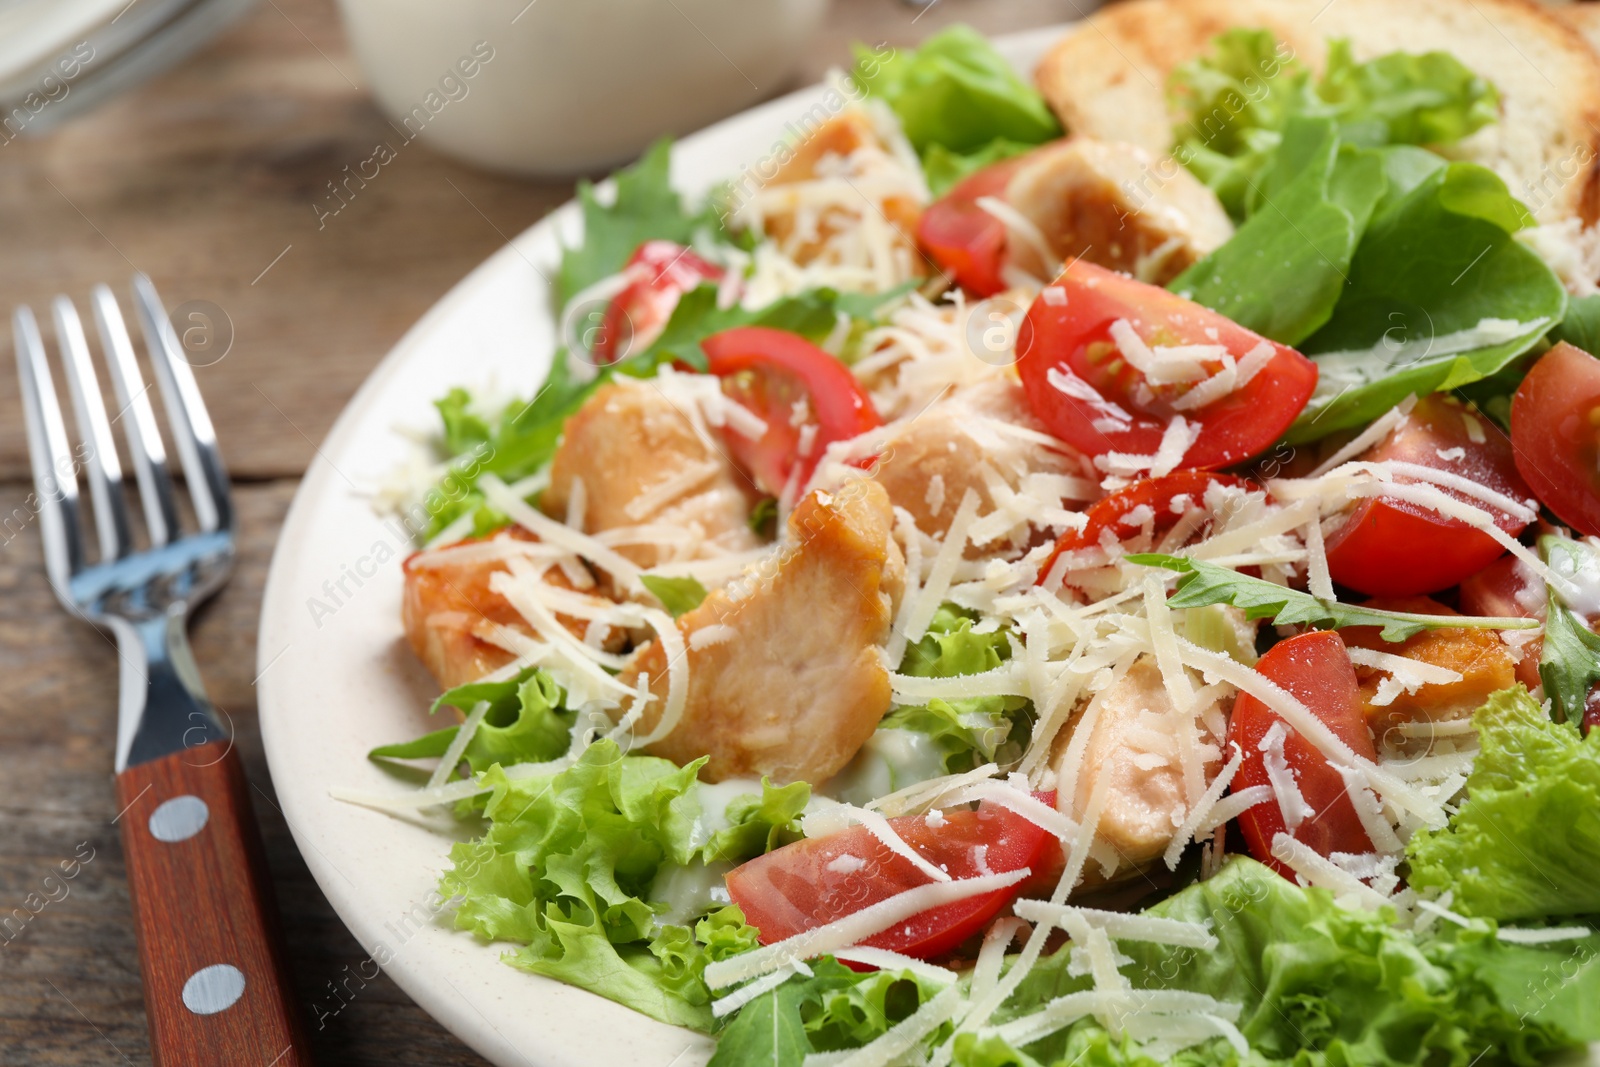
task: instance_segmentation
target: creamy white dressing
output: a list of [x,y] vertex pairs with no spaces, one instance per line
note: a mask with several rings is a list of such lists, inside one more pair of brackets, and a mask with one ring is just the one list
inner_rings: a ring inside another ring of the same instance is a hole
[[859,806],[907,786],[946,774],[943,754],[928,735],[919,731],[894,728],[879,728],[847,766],[834,777],[814,790],[818,795]]
[[1562,590],[1562,598],[1572,610],[1587,619],[1600,613],[1600,542],[1593,538],[1583,538],[1575,548],[1550,553],[1549,565],[1553,571],[1570,582],[1571,586]]
[[700,782],[695,794],[700,804],[700,813],[696,820],[690,839],[692,846],[697,849],[703,847],[717,833],[730,825],[727,813],[728,805],[737,797],[753,794],[758,797],[763,793],[760,779],[734,778],[716,783]]
[[648,900],[668,905],[666,910],[658,914],[655,920],[657,926],[686,925],[707,911],[730,904],[731,900],[724,878],[734,865],[726,862],[707,864],[695,863],[682,867],[670,863],[664,864],[647,895]]

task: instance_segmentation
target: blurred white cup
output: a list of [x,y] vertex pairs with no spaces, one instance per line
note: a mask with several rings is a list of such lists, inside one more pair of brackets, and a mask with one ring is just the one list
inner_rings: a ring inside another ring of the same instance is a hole
[[339,0],[350,41],[379,105],[403,135],[480,166],[525,175],[567,175],[598,170],[626,161],[659,135],[687,133],[785,88],[827,6],[822,0]]

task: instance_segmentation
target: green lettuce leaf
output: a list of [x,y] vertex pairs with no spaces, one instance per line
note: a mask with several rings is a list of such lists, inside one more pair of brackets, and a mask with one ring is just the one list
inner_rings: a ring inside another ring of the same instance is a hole
[[670,614],[675,618],[699,606],[705,599],[708,593],[704,586],[692,576],[677,577],[652,574],[641,574],[640,579],[645,588],[659,599]]
[[[1551,716],[1558,722],[1581,723],[1591,689],[1600,681],[1600,639],[1570,607],[1555,587],[1547,585],[1547,609],[1539,670],[1545,694],[1551,704]],[[1600,571],[1600,558],[1588,543],[1547,534],[1538,541],[1542,557],[1555,573],[1571,578]]]
[[583,237],[579,244],[565,249],[555,282],[555,303],[559,308],[584,288],[621,270],[638,246],[647,240],[661,239],[689,245],[698,232],[720,233],[715,212],[706,207],[692,211],[670,183],[671,138],[663,138],[652,145],[635,165],[618,171],[612,177],[616,193],[603,203],[594,184],[586,181],[578,183],[577,196],[583,216]]
[[1600,914],[1600,762],[1600,730],[1582,740],[1572,725],[1554,723],[1521,686],[1495,694],[1472,718],[1481,739],[1481,750],[1466,785],[1467,799],[1444,829],[1418,831],[1407,845],[1412,887],[1453,891],[1452,908],[1464,914],[1500,920]]
[[803,836],[798,819],[811,799],[811,786],[802,780],[779,788],[763,777],[761,794],[745,794],[730,801],[726,809],[727,826],[714,833],[702,851],[706,862],[725,862],[737,864],[798,840]]
[[[1462,953],[1451,936],[1423,939],[1394,925],[1389,916],[1340,908],[1326,891],[1299,887],[1250,859],[1236,855],[1214,877],[1191,886],[1149,909],[1146,914],[1208,924],[1221,943],[1210,952],[1124,940],[1116,947],[1132,961],[1120,968],[1136,987],[1199,991],[1243,1006],[1238,1026],[1251,1045],[1248,1064],[1355,1065],[1391,1067],[1482,1062],[1536,1064],[1550,1052],[1576,1044],[1550,1020],[1522,1014],[1501,998],[1479,970],[1485,957]],[[1151,1060],[1112,1038],[1092,1019],[1017,1051],[972,1035],[957,1039],[956,1065],[1146,1064]],[[1042,959],[994,1021],[1001,1022],[1036,1010],[1051,998],[1090,987],[1089,976],[1075,976],[1066,950]],[[1237,1064],[1241,1060],[1221,1039],[1182,1052],[1175,1062],[1186,1064]]]
[[[544,670],[530,667],[507,681],[470,683],[447,691],[434,702],[431,712],[450,706],[468,714],[480,702],[487,701],[490,706],[463,754],[473,773],[481,773],[496,764],[509,765],[526,762],[545,762],[561,758],[569,748],[575,715],[563,706],[565,693]],[[450,726],[404,744],[380,746],[369,751],[369,758],[411,759],[442,756],[460,727]]]
[[[457,458],[438,489],[428,496],[429,521],[426,536],[432,536],[464,514],[484,515],[474,528],[483,533],[505,524],[506,519],[486,507],[474,486],[481,473],[492,473],[509,482],[527,476],[551,461],[566,422],[600,386],[620,375],[641,378],[654,377],[664,363],[681,363],[702,371],[707,363],[699,343],[713,333],[743,325],[761,325],[793,332],[818,342],[836,329],[841,314],[857,322],[857,334],[887,306],[902,298],[909,286],[881,294],[844,293],[825,288],[786,297],[760,309],[718,308],[715,286],[705,285],[683,295],[660,336],[648,347],[600,370],[587,380],[573,372],[573,357],[565,347],[557,350],[545,383],[531,400],[510,403],[491,426],[485,439]],[[465,410],[471,398],[463,389],[451,393],[450,411]]]
[[523,946],[505,957],[511,965],[585,988],[666,1022],[705,1029],[712,1027],[709,992],[699,978],[702,952],[733,952],[754,946],[754,932],[741,933],[742,915],[720,914],[698,923],[692,936],[656,925],[657,910],[645,896],[664,865],[697,862],[696,824],[701,811],[694,786],[701,760],[681,768],[656,757],[624,755],[615,743],[604,739],[589,747],[574,765],[552,775],[511,780],[499,767],[489,768],[483,780],[494,788],[483,808],[490,825],[483,837],[451,847],[452,868],[440,876],[440,894],[457,900],[454,924],[486,941],[510,941]]
[[[1533,220],[1496,174],[1476,164],[1456,162],[1436,168],[1408,191],[1379,206],[1350,264],[1347,283],[1330,320],[1302,345],[1318,364],[1320,375],[1315,394],[1286,437],[1293,443],[1368,423],[1406,397],[1457,388],[1492,375],[1530,349],[1565,315],[1568,300],[1562,283],[1544,262],[1513,235]],[[1476,332],[1485,319],[1500,324],[1488,338]]]
[[1552,344],[1565,341],[1592,355],[1600,353],[1600,294],[1592,294],[1587,296],[1571,298],[1565,318],[1551,332],[1549,339]]
[[1265,199],[1261,181],[1293,120],[1303,117],[1331,120],[1342,143],[1370,148],[1392,145],[1444,145],[1460,139],[1497,119],[1498,96],[1492,86],[1447,53],[1392,53],[1356,63],[1347,41],[1331,41],[1324,75],[1318,81],[1269,30],[1236,29],[1217,36],[1208,53],[1175,69],[1168,83],[1169,98],[1179,117],[1174,155],[1216,191],[1223,204],[1237,220],[1259,211]]
[[829,956],[811,962],[812,977],[794,978],[743,1007],[719,1038],[717,1052],[707,1067],[800,1067],[807,1054],[860,1047],[884,1033],[938,993],[942,986],[908,972],[880,971],[854,972]]
[[[943,755],[946,769],[954,774],[997,759],[1012,759],[1009,749],[1021,745],[1032,723],[1023,712],[1032,706],[1025,698],[1014,696],[990,696],[947,701],[934,698],[927,705],[896,708],[881,721],[880,729],[912,730],[928,735]],[[936,612],[924,638],[907,648],[899,672],[918,677],[949,677],[981,673],[995,669],[1010,658],[1009,631],[1002,629],[982,634],[973,633],[974,616],[947,603]]]
[[1284,344],[1297,345],[1329,321],[1345,289],[1346,277],[1371,213],[1387,187],[1380,154],[1342,145],[1331,119],[1296,118],[1287,127],[1267,183],[1275,188],[1264,209],[1245,221],[1232,238],[1172,281],[1169,288],[1225,315],[1244,326]]
[[857,45],[854,78],[867,92],[884,100],[899,118],[911,145],[921,154],[938,145],[959,154],[975,153],[1000,138],[1032,146],[1061,136],[1061,127],[1037,91],[1033,89],[983,35],[964,25],[955,25],[936,34],[914,50],[897,52],[885,59],[880,52]]
[[940,198],[963,179],[988,165],[1026,153],[1036,145],[998,137],[978,149],[965,153],[957,152],[940,144],[934,144],[922,155],[923,171],[933,198]]

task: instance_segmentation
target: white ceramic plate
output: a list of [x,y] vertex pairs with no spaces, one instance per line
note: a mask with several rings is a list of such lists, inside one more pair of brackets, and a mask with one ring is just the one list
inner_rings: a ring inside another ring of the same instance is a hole
[[[404,787],[364,758],[373,745],[409,739],[432,727],[425,712],[438,691],[404,643],[400,627],[401,559],[411,548],[404,530],[375,514],[366,493],[409,454],[401,429],[434,425],[433,400],[455,385],[496,388],[530,396],[544,378],[557,336],[546,279],[559,262],[559,240],[574,241],[580,227],[576,204],[569,203],[513,240],[464,279],[417,323],[371,375],[341,415],[298,490],[275,553],[266,589],[258,651],[261,730],[277,794],[299,848],[321,888],[372,959],[351,972],[383,968],[419,1005],[495,1064],[577,1067],[601,1062],[680,1067],[705,1062],[713,1043],[705,1037],[649,1019],[588,992],[512,969],[498,961],[506,946],[486,946],[451,928],[432,891],[456,828],[448,819],[402,820],[330,799],[330,785],[397,791]],[[673,154],[673,182],[693,197],[770,155],[826,96],[814,86],[751,110],[681,141]],[[1010,36],[996,42],[1019,69],[1028,70],[1063,29],[1056,27]],[[336,1013],[341,1003],[330,994],[314,1011]]]

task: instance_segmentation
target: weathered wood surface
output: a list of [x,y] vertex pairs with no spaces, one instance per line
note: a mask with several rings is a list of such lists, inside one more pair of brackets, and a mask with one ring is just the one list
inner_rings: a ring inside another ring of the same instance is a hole
[[[367,158],[391,129],[368,101],[329,0],[270,0],[209,48],[161,78],[46,137],[0,143],[0,302],[42,305],[57,291],[83,298],[96,281],[121,285],[135,267],[152,275],[169,305],[208,300],[231,319],[234,341],[225,359],[197,371],[238,484],[240,563],[232,582],[196,621],[192,642],[211,695],[235,726],[285,925],[295,985],[320,1064],[394,1066],[483,1064],[372,967],[311,880],[275,804],[255,722],[255,624],[270,552],[297,481],[341,407],[380,357],[442,292],[501,244],[571,195],[570,184],[529,183],[477,173],[412,145],[320,230],[315,205],[343,168]],[[31,517],[17,388],[6,330],[0,357],[0,1064],[21,1066],[151,1063],[111,775],[117,665],[106,639],[62,613],[43,582],[38,534]],[[912,42],[957,19],[997,32],[1072,18],[1073,0],[941,0],[925,12],[894,0],[839,0],[828,26],[808,51],[807,75],[847,61],[850,40]]]

